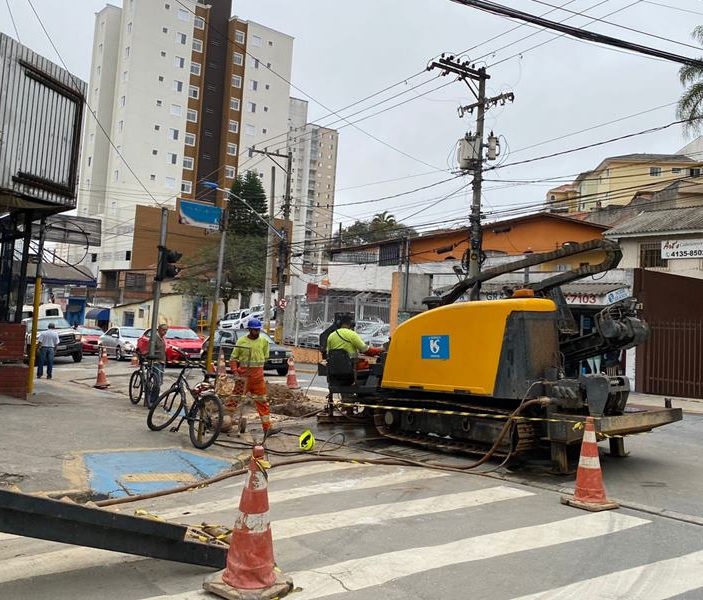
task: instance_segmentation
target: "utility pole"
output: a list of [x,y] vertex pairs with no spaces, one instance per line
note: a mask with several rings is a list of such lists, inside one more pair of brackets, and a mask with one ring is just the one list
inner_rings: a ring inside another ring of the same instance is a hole
[[[484,147],[488,148],[487,160],[494,160],[499,152],[498,138],[491,133],[487,144],[484,144],[484,126],[486,110],[492,106],[514,100],[514,94],[510,92],[489,98],[486,97],[486,82],[489,77],[484,66],[477,68],[467,60],[460,62],[454,56],[442,57],[437,61],[433,61],[426,70],[436,68],[440,69],[442,76],[452,73],[458,76],[460,81],[464,81],[476,98],[476,102],[466,106],[459,106],[459,116],[463,117],[466,112],[473,113],[477,109],[476,134],[467,133],[459,142],[459,165],[462,170],[473,174],[472,187],[472,201],[469,219],[470,229],[468,259],[468,277],[475,277],[479,274],[482,260],[481,197],[483,176]],[[480,282],[471,291],[470,300],[477,300],[480,292]],[[477,82],[477,90],[472,87],[471,82]]]
[[156,274],[154,281],[154,294],[152,306],[151,323],[151,334],[148,353],[148,356],[153,357],[155,352],[155,347],[158,323],[158,314],[161,291],[161,265],[163,258],[164,251],[166,247],[168,223],[168,208],[162,208],[161,215],[161,221],[158,258]]
[[[276,322],[275,341],[281,344],[283,336],[283,320],[287,301],[285,297],[286,273],[289,261],[290,245],[284,225],[282,229],[282,236],[279,241],[278,256],[278,275],[277,279],[278,287],[278,299],[276,315]],[[264,154],[269,157],[282,169],[286,172],[286,181],[283,208],[283,215],[284,223],[288,222],[290,218],[292,178],[292,150],[285,154],[256,149],[252,145],[249,149],[250,158],[254,153]],[[286,168],[282,167],[273,157],[286,158]],[[270,308],[268,304],[265,308],[267,315]],[[269,218],[273,219],[272,213]]]
[[[267,233],[266,256],[266,270],[264,286],[264,328],[267,333],[270,333],[270,310],[272,289],[273,267],[273,246],[274,240],[272,231],[268,228]],[[276,169],[274,165],[271,168],[271,194],[269,202],[269,215],[272,219],[275,207],[275,179]]]

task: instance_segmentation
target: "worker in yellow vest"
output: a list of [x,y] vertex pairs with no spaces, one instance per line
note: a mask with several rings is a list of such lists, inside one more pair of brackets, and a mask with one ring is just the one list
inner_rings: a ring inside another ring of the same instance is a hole
[[230,357],[230,367],[232,371],[245,379],[245,384],[242,396],[238,398],[238,402],[243,402],[245,394],[249,393],[254,401],[257,412],[260,418],[265,436],[269,436],[279,432],[280,428],[271,429],[270,407],[267,395],[267,389],[264,377],[264,365],[269,357],[269,343],[267,338],[261,336],[262,323],[257,318],[251,318],[247,324],[249,334],[238,339]]
[[365,354],[371,356],[376,356],[382,352],[382,348],[369,347],[354,330],[355,324],[352,315],[346,314],[341,317],[339,321],[339,327],[328,336],[326,346],[327,354],[331,351],[340,349],[346,351],[356,363],[356,370],[364,370],[369,368],[369,364],[366,359],[359,357],[359,354]]

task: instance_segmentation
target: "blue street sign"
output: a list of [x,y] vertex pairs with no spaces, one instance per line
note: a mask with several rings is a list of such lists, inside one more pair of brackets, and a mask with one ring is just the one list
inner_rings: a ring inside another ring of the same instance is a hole
[[203,228],[211,230],[219,230],[222,217],[222,209],[210,203],[179,199],[178,214],[179,223]]
[[431,359],[448,360],[450,350],[449,345],[450,337],[447,335],[429,335],[421,337],[421,355],[422,359]]

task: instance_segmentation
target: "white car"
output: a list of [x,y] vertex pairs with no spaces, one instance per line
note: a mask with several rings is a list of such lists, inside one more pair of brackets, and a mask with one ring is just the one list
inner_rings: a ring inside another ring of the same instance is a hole
[[248,321],[251,310],[250,307],[227,313],[220,322],[219,328],[224,329],[237,329],[243,327],[242,322]]

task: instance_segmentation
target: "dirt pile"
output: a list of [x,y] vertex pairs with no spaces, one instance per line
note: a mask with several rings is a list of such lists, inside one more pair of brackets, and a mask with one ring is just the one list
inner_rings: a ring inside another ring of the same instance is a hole
[[312,414],[324,407],[326,400],[324,397],[311,397],[307,396],[300,390],[290,390],[286,386],[278,384],[267,383],[268,397],[270,404],[272,413],[277,414],[298,417]]

